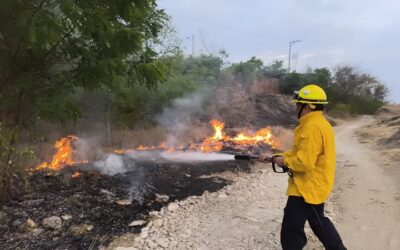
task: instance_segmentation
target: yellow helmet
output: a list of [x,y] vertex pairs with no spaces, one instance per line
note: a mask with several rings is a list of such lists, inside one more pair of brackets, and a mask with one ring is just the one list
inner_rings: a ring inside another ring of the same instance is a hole
[[316,85],[312,84],[310,84],[300,89],[300,91],[295,91],[295,94],[293,100],[291,101],[295,103],[316,104],[328,104],[327,97],[327,96],[324,90],[320,87]]

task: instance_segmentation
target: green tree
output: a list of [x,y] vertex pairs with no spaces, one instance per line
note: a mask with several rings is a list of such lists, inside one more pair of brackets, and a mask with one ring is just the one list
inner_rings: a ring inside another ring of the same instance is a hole
[[287,74],[287,70],[283,65],[283,61],[281,60],[277,60],[272,63],[268,65],[263,69],[263,73],[265,76],[274,78],[281,79]]
[[10,185],[10,178],[14,169],[15,147],[19,132],[39,119],[44,119],[60,122],[75,120],[81,115],[74,95],[77,88],[92,89],[103,89],[112,92],[120,83],[121,79],[132,85],[140,83],[153,86],[163,79],[166,68],[164,63],[158,59],[158,55],[154,45],[160,32],[168,19],[163,10],[158,9],[155,0],[127,0],[119,1],[103,0],[79,1],[61,0],[57,1],[47,0],[1,0],[0,5],[0,64],[0,121],[2,128],[1,132],[8,136],[1,136],[0,183],[0,194],[6,194]]
[[252,57],[251,59],[245,62],[241,62],[237,63],[231,65],[228,69],[233,75],[235,79],[245,85],[249,84],[255,80],[260,74],[263,71],[264,67],[262,60],[259,59],[255,57]]

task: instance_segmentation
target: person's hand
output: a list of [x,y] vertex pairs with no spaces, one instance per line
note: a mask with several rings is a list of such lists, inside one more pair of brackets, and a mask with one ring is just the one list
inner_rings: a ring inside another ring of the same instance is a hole
[[262,162],[271,162],[271,156],[267,154],[262,154],[260,155],[258,160]]
[[280,167],[284,167],[285,165],[284,161],[284,157],[280,156],[276,156],[278,157],[274,157],[273,162]]

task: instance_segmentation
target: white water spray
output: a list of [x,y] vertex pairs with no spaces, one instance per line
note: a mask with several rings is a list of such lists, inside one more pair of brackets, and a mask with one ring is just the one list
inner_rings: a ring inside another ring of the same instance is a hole
[[234,155],[218,153],[208,153],[192,151],[188,151],[184,152],[163,152],[159,155],[163,158],[170,161],[185,162],[189,162],[208,161],[221,161],[234,160]]

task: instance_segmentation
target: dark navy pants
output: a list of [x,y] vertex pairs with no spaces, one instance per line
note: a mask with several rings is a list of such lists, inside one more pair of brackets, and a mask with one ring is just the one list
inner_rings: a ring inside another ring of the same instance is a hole
[[283,250],[300,250],[306,245],[307,239],[304,230],[305,223],[307,220],[311,228],[314,233],[322,243],[326,249],[330,250],[339,249],[346,249],[338,233],[333,224],[328,218],[324,216],[324,203],[316,205],[309,204],[304,201],[304,198],[295,196],[289,196],[284,212],[281,233],[281,243]]

